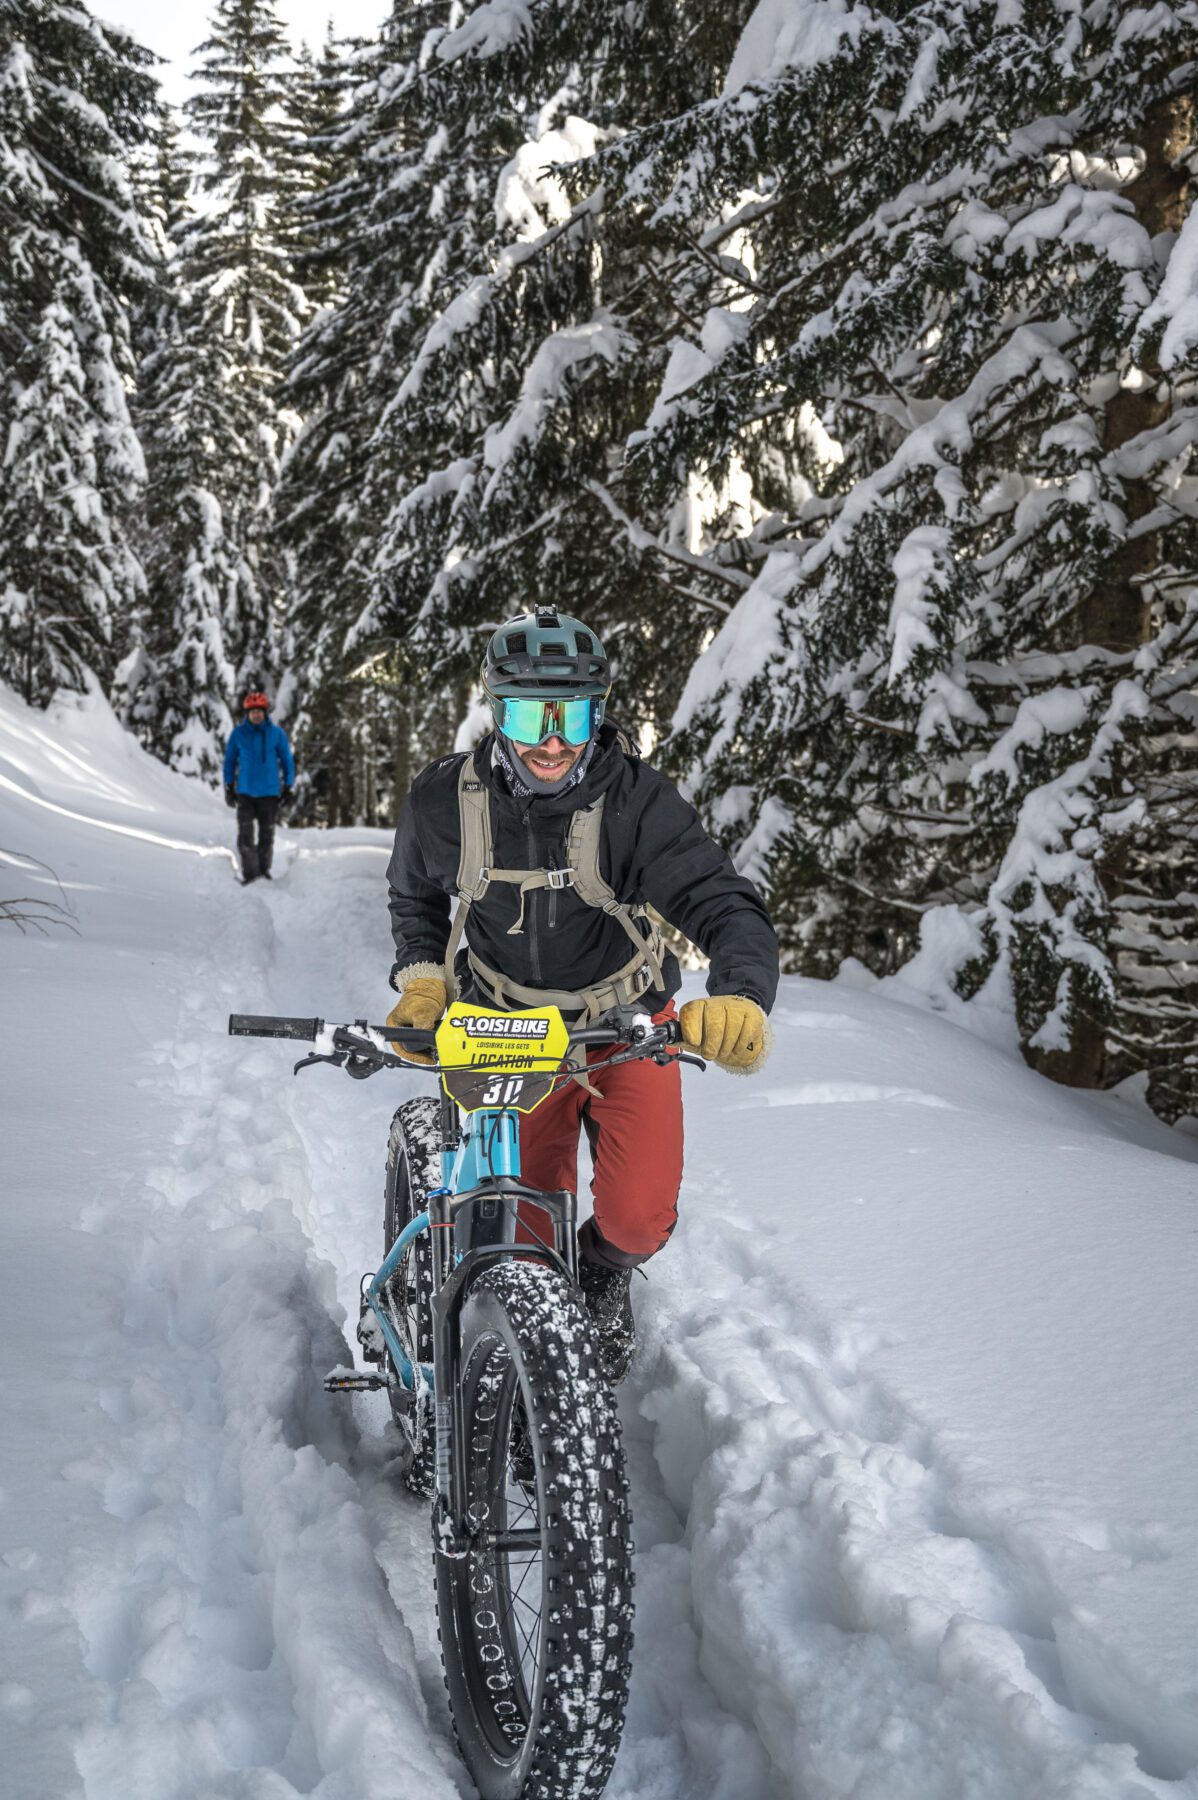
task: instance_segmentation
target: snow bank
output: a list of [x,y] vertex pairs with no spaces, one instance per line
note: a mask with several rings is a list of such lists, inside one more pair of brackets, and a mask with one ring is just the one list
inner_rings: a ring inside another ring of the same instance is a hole
[[666,1491],[686,1520],[702,1668],[729,1710],[757,1723],[780,1794],[885,1796],[885,1800],[1194,1794],[1198,1740],[1196,1453],[1192,1426],[1195,1169],[1184,1141],[1111,1101],[1066,1094],[946,1023],[842,986],[787,980],[775,1016],[775,1051],[762,1085],[726,1096],[717,1074],[697,1077],[688,1120],[688,1182],[668,1264],[652,1268],[638,1395]]

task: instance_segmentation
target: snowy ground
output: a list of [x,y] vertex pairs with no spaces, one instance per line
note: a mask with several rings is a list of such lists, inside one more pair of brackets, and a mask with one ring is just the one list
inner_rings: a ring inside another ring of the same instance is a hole
[[[1118,1102],[1061,1093],[946,1021],[854,987],[785,982],[772,1064],[755,1082],[693,1074],[683,1224],[638,1294],[644,1345],[624,1406],[633,1463],[639,1582],[634,1699],[611,1795],[659,1800],[1104,1800],[1198,1796],[1198,1467],[1193,1420],[1198,1147]],[[426,1518],[389,1478],[389,1441],[377,1397],[326,1398],[319,1377],[348,1354],[340,1331],[379,1245],[382,1148],[390,1110],[420,1077],[352,1084],[324,1069],[292,1081],[286,1047],[227,1040],[231,1008],[351,1017],[387,1004],[383,833],[284,834],[279,882],[244,892],[232,880],[230,817],[213,797],[148,762],[93,700],[43,717],[0,703],[0,894],[56,894],[30,856],[53,866],[76,913],[77,934],[0,932],[4,1202],[0,1212],[0,1789],[8,1800],[417,1800],[471,1793],[449,1740],[437,1655]]]

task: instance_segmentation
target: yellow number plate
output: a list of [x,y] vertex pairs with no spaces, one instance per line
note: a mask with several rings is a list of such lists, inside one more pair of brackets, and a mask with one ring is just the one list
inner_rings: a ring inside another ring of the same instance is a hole
[[462,1002],[453,1003],[435,1033],[444,1089],[464,1110],[477,1111],[502,1107],[528,1113],[549,1096],[557,1069],[569,1052],[569,1033],[559,1008],[550,1007],[519,1013],[505,1013]]

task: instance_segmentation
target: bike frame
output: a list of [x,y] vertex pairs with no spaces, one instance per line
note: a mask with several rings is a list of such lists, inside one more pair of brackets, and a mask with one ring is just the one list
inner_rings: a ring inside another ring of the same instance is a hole
[[[364,1298],[378,1323],[399,1381],[415,1404],[431,1388],[434,1401],[437,1500],[434,1516],[439,1546],[445,1554],[463,1554],[470,1536],[466,1520],[464,1427],[455,1400],[459,1387],[462,1309],[475,1276],[492,1260],[514,1254],[549,1264],[573,1282],[577,1280],[576,1201],[570,1190],[544,1191],[529,1187],[520,1180],[519,1114],[514,1109],[491,1109],[461,1114],[453,1101],[442,1099],[442,1187],[429,1195],[430,1207],[405,1226],[364,1291]],[[426,1233],[432,1241],[433,1364],[413,1365],[391,1317],[384,1290],[415,1242]],[[521,1205],[537,1207],[552,1222],[552,1244],[528,1227],[525,1242],[516,1242]]]

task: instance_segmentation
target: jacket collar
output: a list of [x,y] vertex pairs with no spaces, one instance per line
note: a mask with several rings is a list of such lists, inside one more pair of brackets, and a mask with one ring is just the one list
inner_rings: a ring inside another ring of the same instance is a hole
[[474,769],[483,785],[491,792],[500,808],[523,818],[527,815],[542,823],[567,818],[575,812],[590,806],[617,781],[622,771],[625,755],[620,734],[615,726],[606,722],[601,726],[596,750],[583,778],[576,786],[555,796],[535,795],[529,799],[518,798],[510,792],[501,769],[492,765],[492,738],[488,731],[473,753]]

